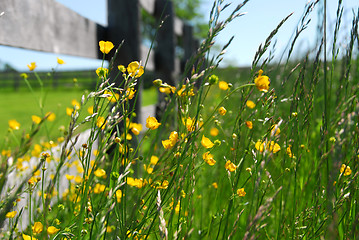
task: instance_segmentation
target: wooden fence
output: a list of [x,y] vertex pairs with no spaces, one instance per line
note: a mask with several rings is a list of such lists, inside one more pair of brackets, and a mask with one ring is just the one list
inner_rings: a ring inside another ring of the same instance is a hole
[[[99,40],[108,40],[117,45],[124,41],[115,64],[127,65],[130,61],[139,60],[145,63],[148,55],[146,70],[153,71],[161,78],[171,84],[175,84],[174,76],[180,73],[185,63],[196,49],[198,44],[193,35],[193,28],[185,23],[175,16],[172,2],[168,0],[108,0],[108,26],[103,26],[83,17],[54,0],[1,0],[0,12],[5,12],[0,18],[0,44],[15,47],[48,52],[78,56],[89,58],[102,59],[103,55],[99,50],[98,44]],[[153,51],[149,51],[149,47],[142,44],[143,40],[142,31],[143,25],[141,11],[145,11],[159,23],[163,20],[162,26],[157,32]],[[182,50],[183,59],[179,59],[176,55],[176,50],[179,46]],[[138,99],[136,106],[138,112],[141,105],[141,99]],[[117,68],[114,68],[112,74],[116,74]]]

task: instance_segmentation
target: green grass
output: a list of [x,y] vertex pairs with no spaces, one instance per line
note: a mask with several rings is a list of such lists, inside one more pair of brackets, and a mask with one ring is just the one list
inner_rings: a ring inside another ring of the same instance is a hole
[[[80,102],[82,95],[86,92],[83,90],[61,90],[47,89],[43,95],[44,97],[44,104],[43,113],[41,111],[40,104],[41,91],[37,90],[33,93],[29,91],[23,90],[17,92],[9,91],[0,93],[0,114],[2,117],[0,120],[0,126],[3,126],[0,130],[0,138],[4,137],[8,131],[8,121],[15,118],[21,125],[20,131],[14,133],[18,135],[23,133],[22,132],[30,129],[32,123],[31,118],[32,115],[43,116],[43,114],[50,111],[55,113],[57,117],[55,121],[46,123],[50,134],[50,138],[54,138],[60,135],[58,128],[61,126],[68,126],[70,118],[66,114],[66,107],[71,107],[71,101],[75,99]],[[156,104],[157,100],[157,89],[153,88],[144,89],[142,93],[142,106],[146,106]],[[40,135],[45,132],[40,132]]]

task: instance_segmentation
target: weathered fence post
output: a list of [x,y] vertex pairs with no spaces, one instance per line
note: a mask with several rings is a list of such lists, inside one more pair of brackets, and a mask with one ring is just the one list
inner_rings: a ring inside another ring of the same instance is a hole
[[[166,0],[156,0],[155,7],[155,17],[159,20],[161,25],[158,31],[157,36],[157,45],[155,51],[155,67],[156,71],[161,79],[165,82],[173,86],[176,86],[176,79],[174,75],[175,69],[175,53],[176,39],[174,27],[174,13],[173,2]],[[160,93],[159,95],[158,102],[156,108],[156,115],[160,118],[165,108],[166,103],[164,99],[165,95]]]
[[[117,45],[124,41],[114,62],[110,77],[114,78],[118,72],[117,66],[121,64],[126,66],[133,61],[140,61],[141,57],[141,43],[140,24],[141,20],[139,0],[108,0],[108,30],[107,34],[108,40],[112,41],[116,45]],[[137,122],[140,118],[141,102],[142,101],[141,94],[142,85],[139,83],[136,87],[137,100],[135,104],[131,101],[131,108],[135,107],[136,116],[133,120]],[[120,83],[121,79],[116,82],[117,86]]]

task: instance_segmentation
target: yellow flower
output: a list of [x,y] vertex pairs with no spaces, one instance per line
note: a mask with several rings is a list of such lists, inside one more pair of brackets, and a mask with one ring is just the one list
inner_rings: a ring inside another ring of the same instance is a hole
[[67,107],[66,110],[66,114],[69,116],[71,116],[74,110],[75,109]]
[[23,240],[37,240],[37,238],[29,236],[30,235],[22,234]]
[[165,149],[169,149],[173,147],[172,141],[168,139],[166,140],[162,140],[162,144]]
[[49,235],[56,234],[60,229],[57,228],[53,226],[50,226],[47,228],[47,232]]
[[280,146],[276,143],[273,141],[271,141],[269,145],[268,143],[267,150],[269,150],[271,152],[275,153],[281,150]]
[[157,156],[152,155],[150,159],[150,163],[153,165],[156,165],[159,159]]
[[97,183],[94,188],[93,191],[96,195],[97,194],[103,192],[105,190],[106,186],[102,184],[98,183]]
[[287,155],[291,158],[294,156],[291,150],[291,145],[289,145],[286,150]]
[[344,172],[344,174],[342,175],[346,176],[351,175],[352,171],[349,166],[348,166],[344,164],[343,163],[340,169],[340,173],[342,173]]
[[246,195],[246,191],[245,193],[244,188],[239,188],[241,189],[237,189],[237,195],[240,197],[244,197]]
[[26,73],[23,73],[19,75],[24,79],[28,79],[28,75]]
[[218,135],[219,134],[219,130],[216,128],[214,127],[210,129],[210,135],[214,137]]
[[131,177],[127,177],[127,184],[131,186],[137,187],[138,188],[142,188],[146,183],[142,178],[138,179],[135,179]]
[[254,81],[256,86],[259,91],[267,92],[269,90],[270,82],[269,77],[264,75],[262,77],[263,70],[259,70],[258,72],[258,76],[257,77]]
[[36,70],[34,69],[37,67],[35,62],[31,62],[31,63],[26,66],[29,68],[30,71]]
[[269,142],[271,143],[266,143],[261,141],[257,141],[255,145],[255,147],[258,151],[263,152],[264,150],[264,145],[266,145],[265,149],[270,152],[276,153],[277,152],[281,150],[280,146],[276,143],[273,141]]
[[227,82],[223,81],[219,81],[219,88],[222,90],[227,90],[229,87]]
[[211,152],[206,152],[203,154],[203,158],[205,162],[211,166],[213,166],[216,162],[214,159],[212,154],[209,153]]
[[144,70],[143,66],[140,66],[140,63],[138,61],[134,61],[130,63],[127,68],[127,71],[131,77],[138,78],[143,75],[144,71]]
[[172,131],[170,135],[168,140],[164,140],[162,141],[162,145],[163,145],[165,149],[169,149],[173,147],[176,143],[178,140],[178,133],[176,131]]
[[94,108],[95,107],[91,106],[87,108],[88,113],[91,115],[94,113]]
[[113,93],[110,91],[106,91],[108,90],[104,91],[104,94],[109,95],[111,95],[106,98],[112,103],[114,103],[118,101],[120,96],[119,95],[118,93]]
[[246,106],[249,108],[253,109],[256,105],[253,101],[249,100],[246,102]]
[[80,103],[75,99],[74,99],[71,101],[72,107],[73,105],[76,110],[80,109]]
[[106,171],[100,168],[98,168],[94,173],[95,176],[100,178],[104,177],[102,178],[106,178]]
[[18,211],[10,211],[12,212],[8,212],[5,216],[7,218],[14,218],[16,216],[17,212]]
[[65,62],[65,61],[57,57],[57,63],[61,65],[66,63]]
[[225,167],[228,171],[232,172],[236,170],[237,166],[233,164],[230,160],[226,160],[228,161],[225,163]]
[[225,115],[227,111],[224,107],[220,107],[218,110],[219,114],[223,116]]
[[149,116],[146,120],[146,127],[152,130],[154,130],[158,128],[161,124],[162,123],[159,123],[155,117],[153,117]]
[[8,123],[10,128],[14,130],[19,130],[20,128],[20,123],[15,120],[9,120]]
[[103,77],[105,78],[108,74],[109,70],[107,68],[99,67],[98,69],[97,67],[96,73],[99,77]]
[[75,177],[73,175],[65,174],[66,179],[70,181],[74,179]]
[[104,130],[107,123],[107,121],[105,121],[105,118],[101,116],[99,116],[96,121],[96,123],[97,127],[102,128],[100,129]]
[[126,67],[123,65],[119,65],[118,68],[119,71],[123,73],[127,72],[126,71]]
[[32,228],[33,233],[36,234],[41,233],[43,229],[43,224],[40,222],[35,222]]
[[189,117],[185,119],[182,119],[183,124],[184,124],[189,132],[193,131],[195,130],[194,121],[195,120],[193,120]]
[[112,42],[108,41],[100,41],[99,43],[100,51],[105,54],[107,54],[111,51],[114,46]]
[[276,136],[280,134],[280,129],[278,125],[276,124],[272,126],[271,131],[271,135],[275,135]]
[[45,116],[47,116],[47,120],[50,121],[54,121],[56,119],[56,115],[55,114],[51,112],[47,112]]
[[121,201],[122,196],[122,192],[119,188],[115,193],[117,202],[120,203]]
[[202,146],[208,149],[208,148],[212,148],[214,145],[213,141],[212,143],[211,140],[203,135],[202,138],[201,142]]
[[41,122],[41,118],[39,116],[33,115],[32,114],[32,118],[31,116],[33,122],[36,124],[39,124]]
[[134,88],[130,88],[126,90],[126,100],[130,100],[133,99],[134,95],[135,97],[136,90],[132,89]]
[[247,121],[245,122],[247,127],[250,129],[254,128],[253,127],[253,125],[252,121]]
[[216,190],[218,187],[218,186],[217,182],[213,182],[212,185]]
[[142,130],[142,124],[136,123],[131,123],[129,127],[131,130],[133,134],[138,135],[139,135],[139,134]]

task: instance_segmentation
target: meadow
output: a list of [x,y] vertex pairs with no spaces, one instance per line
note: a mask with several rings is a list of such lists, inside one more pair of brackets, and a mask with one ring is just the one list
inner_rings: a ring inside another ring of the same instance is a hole
[[[85,93],[73,92],[63,93],[49,92],[46,99],[54,98],[35,109],[28,107],[40,118],[34,118],[26,125],[31,113],[25,118],[6,119],[9,128],[2,143],[0,185],[0,238],[5,239],[285,239],[357,239],[359,235],[358,219],[359,106],[358,13],[354,12],[352,25],[347,42],[336,42],[340,30],[342,1],[338,1],[337,20],[330,40],[323,36],[316,47],[301,59],[293,60],[291,48],[282,63],[274,63],[270,50],[271,43],[286,18],[273,31],[258,49],[251,67],[242,69],[233,68],[217,69],[227,46],[216,55],[209,54],[216,36],[234,19],[239,16],[244,3],[239,5],[227,19],[220,20],[221,10],[226,9],[226,4],[219,0],[214,2],[207,36],[193,58],[187,64],[187,70],[179,80],[178,86],[172,86],[160,79],[153,79],[153,88],[166,99],[166,106],[158,117],[149,115],[144,126],[135,121],[136,117],[132,102],[136,100],[138,86],[146,69],[136,60],[125,66],[115,66],[111,69],[99,67],[96,72],[98,76],[96,89]],[[305,28],[305,24],[319,4],[309,1],[298,29]],[[99,49],[105,55],[114,55],[116,42],[99,41]],[[17,176],[17,184],[13,187],[7,185],[7,176]],[[48,112],[56,112],[56,121],[63,121],[59,131]],[[76,138],[81,129],[89,129],[89,135],[85,139]],[[45,90],[31,93],[41,99],[47,94]],[[120,71],[113,80],[110,71]],[[36,74],[36,67],[29,66],[32,74]],[[38,136],[46,140],[39,145]],[[295,46],[295,38],[289,45]],[[26,107],[25,103],[18,108]]]

